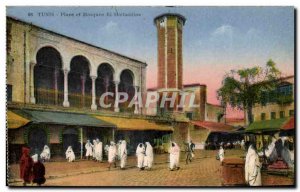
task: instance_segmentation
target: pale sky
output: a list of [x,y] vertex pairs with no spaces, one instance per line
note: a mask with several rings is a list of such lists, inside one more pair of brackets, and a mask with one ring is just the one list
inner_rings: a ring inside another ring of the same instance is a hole
[[[147,88],[156,87],[157,59],[157,32],[152,20],[158,15],[167,12],[181,13],[187,20],[183,32],[183,77],[184,83],[199,83],[207,85],[209,103],[218,104],[219,102],[216,97],[216,91],[220,86],[224,74],[232,69],[246,68],[258,65],[263,67],[270,58],[276,63],[284,75],[294,75],[294,7],[62,7],[29,7],[7,7],[7,15],[17,18],[70,37],[132,57],[147,63]],[[107,13],[134,13],[141,16],[107,16]],[[83,17],[82,12],[104,14],[104,16],[92,17]],[[81,16],[61,16],[61,12],[68,13],[81,13]],[[38,16],[38,12],[51,12],[55,16]],[[28,16],[28,13],[33,13],[33,16]],[[234,116],[234,112],[229,113]]]

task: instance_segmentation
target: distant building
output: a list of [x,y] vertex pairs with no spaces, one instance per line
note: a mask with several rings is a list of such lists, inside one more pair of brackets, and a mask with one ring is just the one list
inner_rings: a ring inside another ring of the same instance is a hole
[[249,125],[246,129],[246,132],[250,134],[252,133],[255,134],[256,139],[257,143],[257,147],[260,148],[263,146],[263,143],[269,143],[271,140],[271,136],[276,134],[278,136],[284,132],[289,135],[293,137],[294,136],[295,122],[295,113],[294,109],[295,105],[294,98],[295,93],[294,82],[294,76],[286,76],[288,77],[283,77],[276,80],[277,86],[275,89],[267,92],[263,92],[261,96],[262,99],[260,103],[256,103],[253,108],[252,111],[254,122]]
[[292,116],[294,116],[294,76],[287,76],[289,77],[285,77],[278,79],[279,83],[277,88],[269,92],[263,92],[262,95],[262,99],[261,103],[256,103],[252,110],[254,121],[262,121],[267,120],[284,118]]

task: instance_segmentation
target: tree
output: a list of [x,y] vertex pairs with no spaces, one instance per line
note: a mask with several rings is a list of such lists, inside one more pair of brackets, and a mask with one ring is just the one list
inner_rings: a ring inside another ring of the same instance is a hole
[[229,105],[233,108],[237,108],[246,112],[249,123],[253,123],[252,110],[254,104],[260,102],[262,98],[262,92],[274,90],[277,85],[277,80],[282,73],[276,68],[276,64],[270,59],[266,64],[266,68],[257,67],[259,66],[237,70],[232,70],[224,76],[222,83],[222,87],[217,90],[217,97],[225,106]]

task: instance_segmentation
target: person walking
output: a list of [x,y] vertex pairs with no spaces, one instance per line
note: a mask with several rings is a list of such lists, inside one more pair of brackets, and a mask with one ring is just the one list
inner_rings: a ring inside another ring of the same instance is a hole
[[260,186],[262,185],[261,176],[261,164],[259,161],[259,157],[256,151],[256,148],[254,144],[251,144],[248,149],[247,156],[246,154],[245,169],[245,179],[246,183],[250,186]]
[[137,166],[140,170],[144,170],[144,164],[145,152],[145,148],[144,144],[140,143],[139,143],[136,150],[137,162]]
[[89,158],[93,156],[93,152],[92,145],[90,141],[91,140],[87,140],[87,142],[85,146],[86,152],[86,157],[89,161]]
[[176,167],[176,170],[179,170],[180,169],[179,165],[180,149],[178,145],[174,142],[171,143],[170,154],[170,171],[173,171]]
[[22,155],[20,161],[20,177],[23,181],[23,186],[27,186],[25,185],[31,183],[32,172],[33,162],[32,158],[29,156],[30,150],[30,149],[26,147],[22,147]]
[[108,161],[109,165],[108,169],[110,170],[112,164],[114,164],[115,168],[116,166],[116,161],[117,149],[115,144],[112,140],[110,143],[110,145],[108,149]]
[[123,171],[125,169],[127,157],[127,145],[125,140],[122,140],[120,147],[120,167]]
[[40,162],[37,154],[33,155],[32,158],[34,163],[33,166],[33,178],[32,182],[38,184],[36,185],[40,186],[46,182],[45,175],[45,166]]
[[151,170],[153,163],[154,156],[153,153],[153,148],[149,142],[146,142],[145,158],[144,164],[145,168],[146,166],[148,170]]

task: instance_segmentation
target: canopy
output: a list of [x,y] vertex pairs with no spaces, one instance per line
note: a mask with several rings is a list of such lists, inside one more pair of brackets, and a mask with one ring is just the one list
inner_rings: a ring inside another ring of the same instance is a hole
[[273,119],[269,120],[259,121],[251,123],[248,127],[247,129],[246,127],[246,132],[251,132],[256,133],[263,132],[278,131],[286,125],[288,126],[289,125],[285,124],[289,122],[291,118],[289,117],[287,118]]
[[31,121],[27,119],[22,117],[19,115],[9,110],[7,112],[7,125],[9,129],[15,129],[23,126],[30,122]]
[[284,130],[290,130],[295,129],[295,118],[293,117],[291,117],[282,127],[281,129]]
[[22,110],[14,110],[14,112],[32,121],[32,123],[45,123],[49,124],[66,125],[80,126],[99,127],[115,127],[115,125],[111,123],[93,117],[89,115],[76,113],[66,112],[43,111],[37,110],[33,110],[26,109]]
[[206,121],[192,121],[192,125],[193,124],[200,127],[210,130],[212,132],[231,132],[235,130],[235,128],[233,126],[226,124],[214,122]]
[[173,127],[165,124],[158,124],[154,122],[150,122],[150,121],[145,119],[131,118],[114,117],[100,116],[93,116],[96,118],[116,125],[117,129],[117,130],[121,130],[140,131],[154,130],[159,131],[172,131],[174,130]]

